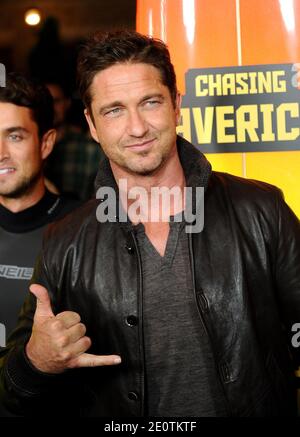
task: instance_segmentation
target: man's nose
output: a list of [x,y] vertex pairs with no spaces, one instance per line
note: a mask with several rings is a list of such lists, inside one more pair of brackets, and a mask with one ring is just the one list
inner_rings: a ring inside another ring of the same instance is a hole
[[9,157],[9,154],[7,146],[5,140],[0,138],[0,161],[3,161]]
[[145,135],[148,130],[148,125],[146,121],[138,110],[133,110],[135,111],[130,111],[128,115],[128,127],[127,125],[128,134],[137,137],[141,137]]

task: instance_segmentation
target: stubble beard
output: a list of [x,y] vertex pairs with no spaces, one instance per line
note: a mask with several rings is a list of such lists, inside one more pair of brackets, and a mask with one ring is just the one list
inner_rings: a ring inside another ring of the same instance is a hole
[[[133,175],[145,176],[149,176],[154,175],[163,167],[172,153],[171,149],[166,149],[161,150],[159,154],[154,156],[152,162],[143,166],[143,164],[137,164],[134,159],[132,163],[124,161],[123,166],[127,171]],[[151,152],[146,151],[139,153],[139,157],[147,158]]]
[[[145,176],[149,176],[153,175],[162,168],[167,158],[166,156],[162,155],[160,157],[156,158],[155,162],[150,165],[146,166],[140,165],[134,165],[126,164],[125,162],[125,167],[127,171],[133,175]],[[141,153],[140,156],[145,157],[147,157],[148,153],[146,151],[145,153]]]
[[38,181],[42,176],[42,172],[40,169],[29,177],[25,177],[21,180],[16,183],[15,187],[10,190],[6,192],[2,192],[1,187],[0,188],[0,196],[7,199],[18,199],[31,192],[37,183]]

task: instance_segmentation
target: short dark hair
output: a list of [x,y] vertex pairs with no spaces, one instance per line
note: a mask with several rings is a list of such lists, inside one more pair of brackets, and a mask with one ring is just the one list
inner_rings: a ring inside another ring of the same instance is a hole
[[0,102],[11,103],[15,105],[29,108],[32,112],[32,118],[37,123],[39,136],[41,138],[48,130],[53,128],[54,113],[52,97],[46,86],[36,80],[19,73],[12,72],[6,75],[6,86],[0,88]]
[[143,63],[151,65],[159,70],[161,77],[162,83],[167,86],[170,92],[174,105],[176,100],[177,91],[175,71],[170,59],[170,55],[166,44],[161,40],[144,35],[134,31],[124,30],[104,33],[97,32],[91,36],[83,46],[79,54],[77,68],[77,80],[80,95],[85,106],[90,109],[92,97],[90,91],[90,87],[94,77],[97,73],[116,64],[128,62],[129,63]]

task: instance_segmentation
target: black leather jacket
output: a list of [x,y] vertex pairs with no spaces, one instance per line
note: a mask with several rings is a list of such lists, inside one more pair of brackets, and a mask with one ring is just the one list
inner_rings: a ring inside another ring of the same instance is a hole
[[[299,364],[299,350],[291,346],[292,325],[300,321],[300,230],[299,221],[284,202],[279,190],[267,184],[247,180],[226,174],[213,172],[204,156],[184,140],[178,138],[178,147],[181,161],[189,186],[200,185],[205,187],[205,218],[203,232],[189,234],[190,257],[194,279],[195,304],[212,345],[217,375],[227,403],[228,414],[234,416],[263,416],[290,415],[295,413],[295,390],[293,386],[293,364]],[[29,336],[36,303],[30,295],[25,305],[18,328],[13,335],[6,350],[2,352],[0,390],[2,398],[11,409],[26,414],[67,414],[89,416],[141,416],[146,414],[145,407],[142,288],[142,270],[138,246],[134,232],[125,224],[115,222],[99,223],[96,219],[96,210],[100,200],[92,200],[60,222],[51,226],[45,239],[43,251],[35,271],[35,280],[49,288],[54,312],[72,310],[79,313],[92,340],[91,354],[120,354],[123,361],[119,366],[70,370],[59,376],[43,374],[31,367],[24,353],[24,344]],[[99,172],[98,184],[115,186],[109,163],[104,161]]]

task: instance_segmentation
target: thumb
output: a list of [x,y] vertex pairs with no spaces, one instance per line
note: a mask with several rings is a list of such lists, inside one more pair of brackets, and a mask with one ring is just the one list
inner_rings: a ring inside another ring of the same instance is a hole
[[46,288],[38,284],[32,284],[29,288],[31,292],[36,298],[37,299],[35,317],[54,317],[48,292]]

